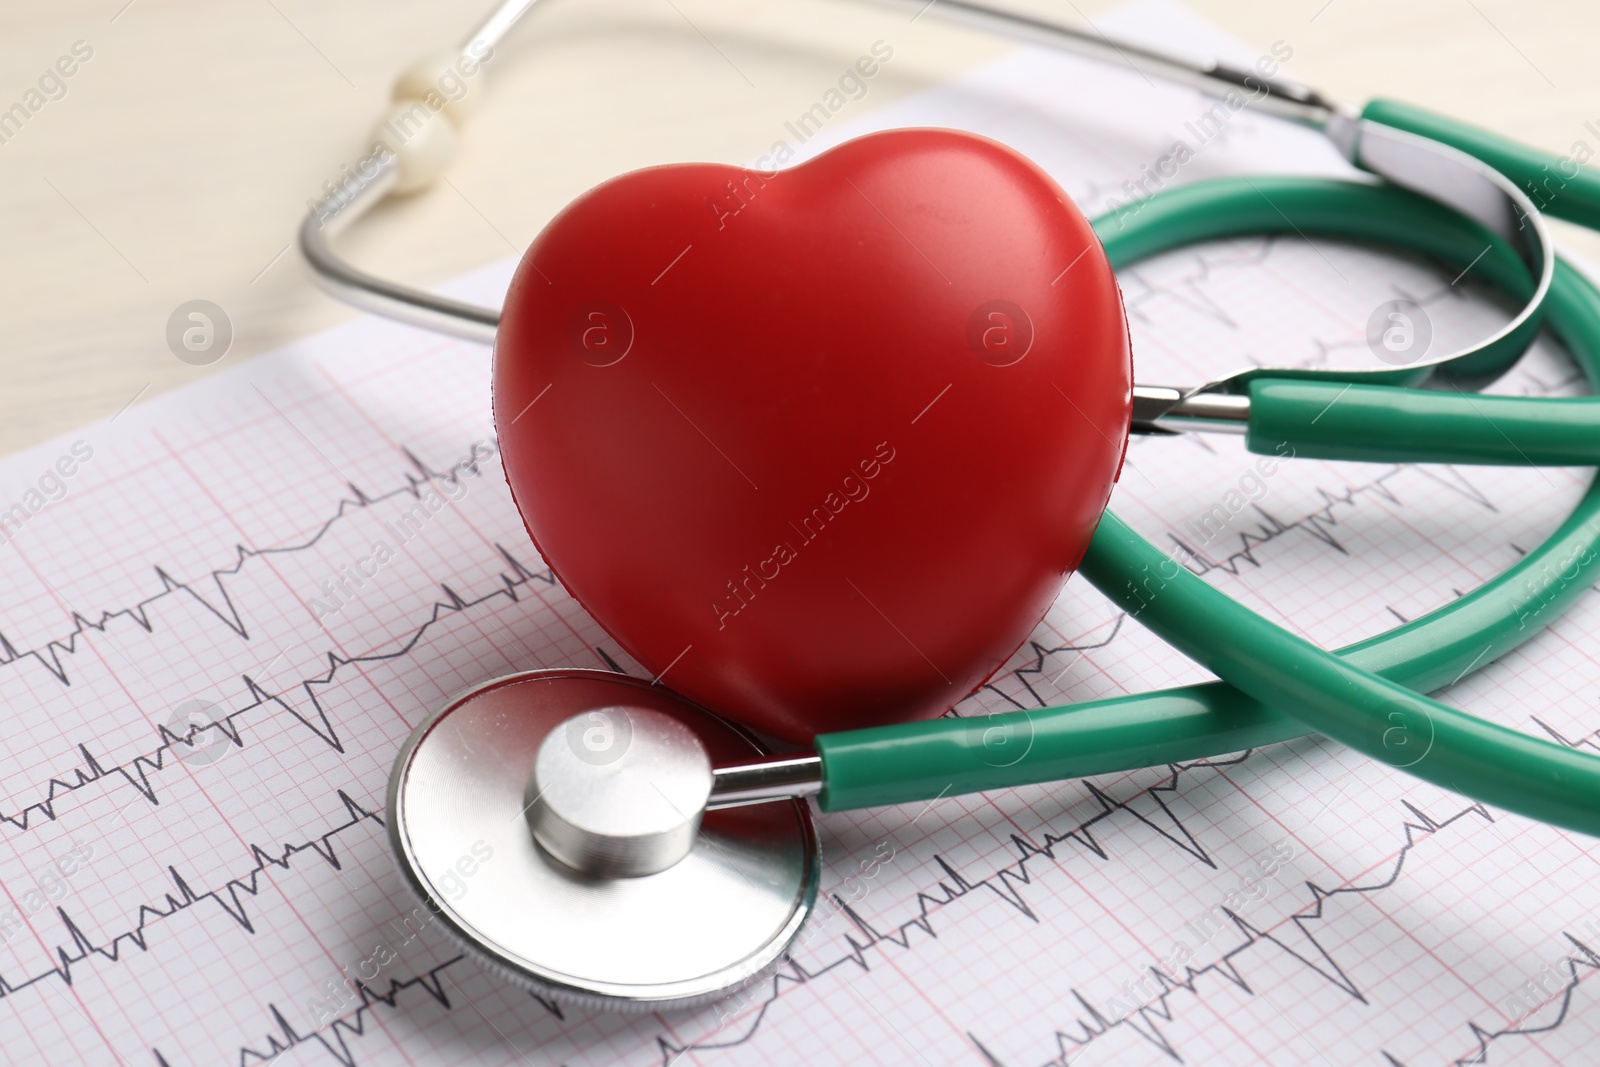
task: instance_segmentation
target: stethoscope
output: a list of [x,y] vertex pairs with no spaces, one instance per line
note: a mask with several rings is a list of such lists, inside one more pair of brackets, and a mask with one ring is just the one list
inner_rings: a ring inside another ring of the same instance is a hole
[[[1496,725],[1422,696],[1494,661],[1544,628],[1596,580],[1600,483],[1593,484],[1561,528],[1497,578],[1419,619],[1334,653],[1320,649],[1240,606],[1105,512],[1077,570],[1114,602],[1222,681],[1035,711],[901,723],[819,734],[804,754],[771,756],[753,734],[653,682],[594,670],[538,670],[492,680],[454,698],[416,727],[396,758],[388,792],[388,832],[404,880],[444,928],[489,968],[531,989],[595,1007],[655,1009],[707,1003],[775,968],[816,907],[821,857],[807,797],[829,812],[1197,760],[1318,732],[1445,788],[1568,829],[1600,835],[1600,759]],[[960,0],[933,0],[924,10],[1002,34],[1082,52],[1222,94],[1248,95],[1252,105],[1318,130],[1378,183],[1259,176],[1181,186],[1107,214],[1094,224],[1112,268],[1189,243],[1277,231],[1402,246],[1487,278],[1523,305],[1493,337],[1459,351],[1376,370],[1249,369],[1197,388],[1133,387],[1130,431],[1152,435],[1199,431],[1244,434],[1253,453],[1356,460],[1576,466],[1600,464],[1600,401],[1477,395],[1517,361],[1542,324],[1552,327],[1593,383],[1600,383],[1600,290],[1556,256],[1540,210],[1600,229],[1600,182],[1574,165],[1409,106],[1376,100],[1357,115],[1302,87],[1219,63],[1196,63]],[[299,245],[323,284],[340,298],[398,320],[482,343],[494,342],[501,312],[413,290],[359,271],[334,255],[327,239],[394,191],[427,185],[447,164],[458,110],[445,108],[440,132],[371,156],[302,226]],[[491,50],[533,2],[508,0],[457,50],[408,71],[397,87],[398,108],[413,107],[437,69]]]

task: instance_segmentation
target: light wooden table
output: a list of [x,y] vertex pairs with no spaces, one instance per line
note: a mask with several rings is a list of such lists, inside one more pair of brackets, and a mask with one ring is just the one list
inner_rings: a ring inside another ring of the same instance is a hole
[[[118,0],[5,0],[0,7],[0,111],[11,106],[80,41],[94,53],[0,150],[0,454],[95,420],[209,371],[179,362],[164,343],[167,317],[182,301],[205,297],[227,309],[237,334],[225,367],[353,314],[314,289],[289,241],[310,197],[360,148],[398,69],[460,36],[481,6],[428,0]],[[1008,45],[928,18],[909,26],[903,12],[839,0],[549,0],[490,64],[495,91],[470,130],[447,186],[388,208],[346,244],[356,259],[417,283],[431,284],[525,247],[552,212],[604,177],[641,165],[679,159],[748,160],[762,153],[785,117],[799,112],[875,39],[892,39],[896,54],[859,107],[879,105],[999,55]],[[1383,93],[1437,108],[1562,153],[1600,121],[1600,7],[1587,0],[1188,0],[1193,8],[1262,51],[1281,38],[1295,49],[1286,73],[1351,102]],[[1092,20],[1111,0],[1039,0],[1030,7],[1058,19]],[[1579,234],[1579,247],[1600,255],[1600,241]]]

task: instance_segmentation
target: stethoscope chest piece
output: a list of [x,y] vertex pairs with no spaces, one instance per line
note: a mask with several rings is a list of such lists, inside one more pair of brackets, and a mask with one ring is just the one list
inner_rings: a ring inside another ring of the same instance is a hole
[[[742,731],[665,690],[623,675],[560,669],[507,676],[458,695],[420,725],[400,750],[390,782],[388,831],[402,876],[433,918],[488,968],[533,991],[589,1006],[646,1010],[706,1003],[760,976],[779,961],[814,907],[821,864],[815,831],[807,804],[792,801],[706,811],[699,819],[676,817],[703,802],[697,765],[682,758],[683,742],[698,740],[697,758],[721,766],[763,754]],[[633,802],[611,809],[584,804],[575,784],[609,777],[627,778],[629,788],[611,792]],[[596,821],[621,835],[598,855],[616,857],[609,867],[593,863]],[[630,843],[633,836],[656,843],[654,853]],[[571,854],[577,840],[590,860]],[[678,777],[661,777],[663,761]]]

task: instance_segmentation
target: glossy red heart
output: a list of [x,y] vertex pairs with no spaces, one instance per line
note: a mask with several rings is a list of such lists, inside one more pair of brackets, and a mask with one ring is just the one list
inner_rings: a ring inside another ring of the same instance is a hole
[[581,196],[549,224],[525,255],[507,297],[494,357],[494,410],[507,477],[532,538],[569,592],[661,683],[748,726],[785,738],[937,715],[982,683],[1031,632],[1084,552],[1117,476],[1130,422],[1131,360],[1121,297],[1098,240],[1082,215],[1043,171],[1005,146],[949,130],[901,130],[865,136],[776,175],[717,165],[672,165],[625,174]]

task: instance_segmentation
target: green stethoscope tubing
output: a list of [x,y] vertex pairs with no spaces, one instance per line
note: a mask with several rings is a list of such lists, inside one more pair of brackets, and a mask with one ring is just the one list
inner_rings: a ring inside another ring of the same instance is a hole
[[[823,810],[876,806],[1191,761],[1319,733],[1451,791],[1558,826],[1600,837],[1600,759],[1484,721],[1421,695],[1457,681],[1535,636],[1600,578],[1600,486],[1596,480],[1558,530],[1501,575],[1421,618],[1333,653],[1301,640],[1214,589],[1107,512],[1078,570],[1098,589],[1166,641],[1225,680],[1051,708],[841,732],[815,738],[824,771]],[[1252,382],[1250,449],[1270,453],[1286,442],[1299,454],[1375,460],[1579,465],[1600,462],[1600,401],[1508,398],[1350,384],[1330,375],[1324,380],[1262,378]],[[1313,179],[1262,177],[1205,182],[1167,192],[1095,220],[1114,268],[1193,242],[1251,234],[1295,232],[1394,245],[1437,257],[1453,270],[1473,269],[1517,297],[1533,291],[1527,270],[1508,244],[1471,220],[1395,186]],[[1600,290],[1559,260],[1543,319],[1594,384],[1600,383]]]

